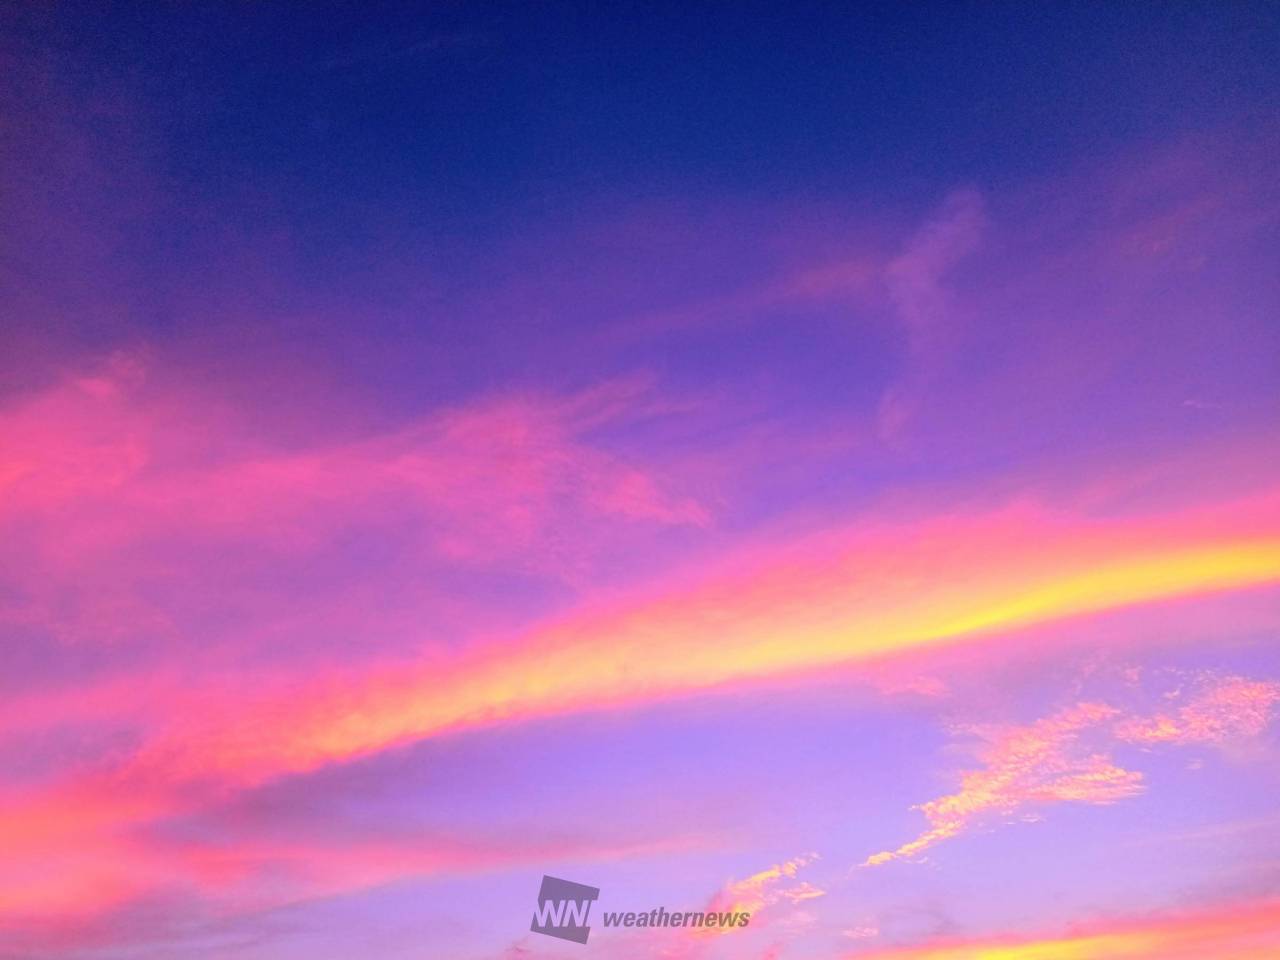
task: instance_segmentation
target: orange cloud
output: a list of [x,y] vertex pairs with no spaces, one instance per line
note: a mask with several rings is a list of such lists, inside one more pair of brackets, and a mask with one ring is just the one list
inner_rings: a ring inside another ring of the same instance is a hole
[[[798,871],[818,859],[818,853],[802,855],[769,867],[746,878],[729,883],[714,897],[706,909],[710,911],[751,914],[754,924],[758,914],[767,907],[783,902],[793,905],[825,895],[825,891],[806,881],[796,879]],[[727,932],[718,928],[702,928],[701,932]]]
[[1221,743],[1233,739],[1255,736],[1263,731],[1271,719],[1280,700],[1280,684],[1234,677],[1215,684],[1195,696],[1175,713],[1161,713],[1151,718],[1136,718],[1119,725],[1117,735],[1127,741],[1145,744],[1168,743],[1176,744]]
[[1221,743],[1258,735],[1266,726],[1280,697],[1280,684],[1235,678],[1209,678],[1201,682],[1200,690],[1177,715],[1135,716],[1101,703],[1081,703],[1029,725],[1005,728],[987,734],[988,742],[979,754],[984,768],[962,774],[960,791],[919,805],[931,828],[907,844],[869,856],[861,866],[873,866],[916,856],[941,841],[956,837],[984,818],[996,815],[1010,815],[1027,808],[1065,802],[1106,805],[1139,794],[1144,789],[1142,774],[1117,766],[1108,751],[1116,741],[1147,743]]
[[1280,901],[1270,900],[1224,907],[1217,910],[1090,925],[1054,939],[1021,939],[1012,937],[944,943],[849,954],[849,960],[1209,960],[1271,960],[1280,955]]
[[981,754],[986,767],[963,775],[960,791],[920,805],[931,827],[922,836],[893,850],[870,855],[863,866],[874,866],[897,859],[914,857],[940,841],[957,836],[982,817],[994,814],[1012,814],[1026,806],[1062,802],[1109,804],[1142,792],[1142,774],[1118,767],[1108,757],[1087,747],[1081,735],[1112,719],[1119,711],[1101,704],[1083,703],[1027,726],[1000,731]]

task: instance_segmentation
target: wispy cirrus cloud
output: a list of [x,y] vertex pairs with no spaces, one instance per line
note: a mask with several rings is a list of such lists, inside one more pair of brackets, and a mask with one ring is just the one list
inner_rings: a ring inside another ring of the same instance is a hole
[[1146,789],[1142,773],[1119,766],[1112,754],[1119,743],[1224,744],[1255,737],[1264,731],[1280,698],[1280,683],[1213,676],[1201,678],[1185,706],[1173,717],[1163,714],[1137,714],[1098,702],[1081,702],[1028,725],[975,730],[982,741],[977,753],[981,768],[963,773],[959,791],[918,805],[931,827],[911,842],[869,856],[861,865],[867,868],[898,860],[915,858],[942,841],[952,839],[996,817],[1031,813],[1058,803],[1108,805],[1138,795]]
[[[781,957],[785,951],[785,943],[777,940],[775,927],[809,920],[801,905],[825,897],[827,891],[800,877],[800,873],[822,858],[817,852],[809,852],[779,862],[740,879],[730,879],[709,898],[702,911],[708,913],[748,915],[746,923],[729,927],[690,926],[677,928],[648,929],[642,934],[625,935],[601,944],[609,957],[658,956],[671,960],[692,960],[721,955],[721,948],[731,950],[733,956]],[[766,927],[773,942],[761,942],[760,931]]]
[[[509,393],[442,410],[379,431],[335,437],[322,430],[283,449],[256,436],[251,419],[231,414],[207,397],[150,384],[151,362],[123,352],[88,373],[66,377],[0,410],[5,446],[0,461],[0,582],[8,592],[0,620],[76,643],[112,643],[157,635],[174,644],[208,611],[198,587],[202,579],[218,578],[223,611],[242,609],[255,630],[300,611],[370,584],[369,566],[350,562],[351,542],[377,538],[388,561],[417,563],[423,570],[484,571],[574,581],[600,557],[604,540],[637,545],[650,530],[707,524],[709,510],[658,465],[619,455],[593,440],[591,433],[652,411],[644,382],[622,379],[574,394]],[[383,603],[394,599],[384,580],[376,591]]]
[[954,321],[943,286],[944,276],[967,254],[978,245],[985,219],[983,198],[978,191],[971,188],[956,191],[948,196],[935,216],[917,231],[900,254],[889,263],[885,273],[888,289],[905,334],[907,361],[907,371],[880,402],[879,424],[882,435],[891,439],[899,433],[919,398],[937,371],[947,339],[947,324]]
[[1232,676],[1187,695],[1179,690],[1170,699],[1186,701],[1171,712],[1159,712],[1151,716],[1129,719],[1117,725],[1116,734],[1120,739],[1139,744],[1221,744],[1242,737],[1258,736],[1273,719],[1280,697],[1280,684]]
[[[782,903],[792,906],[824,896],[826,891],[809,882],[798,877],[799,872],[820,858],[817,853],[807,853],[776,864],[740,880],[731,881],[710,900],[707,911],[749,913],[756,927],[769,918],[761,915],[766,909]],[[729,932],[718,928],[703,928],[702,933]]]
[[[451,559],[509,559],[493,551],[525,548],[568,510],[678,523],[707,521],[706,511],[691,499],[667,495],[653,476],[592,444],[585,434],[622,418],[646,415],[645,384],[623,379],[575,394],[510,393],[443,410],[371,435],[337,440],[327,436],[294,449],[271,449],[255,438],[249,424],[230,420],[198,395],[182,396],[147,390],[147,362],[121,353],[97,371],[64,379],[0,412],[6,443],[0,478],[4,495],[0,520],[56,523],[70,510],[88,526],[74,547],[104,546],[161,533],[244,535],[260,541],[273,535],[299,537],[329,510],[342,523],[381,507],[424,507],[431,514],[411,516]],[[111,523],[111,509],[129,513]]]
[[893,850],[869,855],[863,866],[874,866],[898,859],[910,859],[942,841],[957,837],[985,818],[995,814],[1010,815],[1026,808],[1063,802],[1109,804],[1142,792],[1142,775],[1116,765],[1106,754],[1094,751],[1083,736],[1118,716],[1118,710],[1099,703],[1081,703],[1030,725],[996,732],[980,752],[983,768],[963,774],[959,791],[919,805],[931,828],[913,840]]

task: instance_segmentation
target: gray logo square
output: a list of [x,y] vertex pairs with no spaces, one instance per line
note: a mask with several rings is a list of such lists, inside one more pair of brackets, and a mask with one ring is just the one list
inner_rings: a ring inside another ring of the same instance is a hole
[[600,889],[544,875],[538,897],[538,904],[534,914],[531,931],[583,944],[587,942],[590,928],[587,924],[591,904],[599,897]]

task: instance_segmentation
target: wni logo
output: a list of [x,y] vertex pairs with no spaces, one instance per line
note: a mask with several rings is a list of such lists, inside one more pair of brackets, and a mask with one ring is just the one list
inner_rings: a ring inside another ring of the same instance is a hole
[[587,923],[591,904],[599,897],[600,889],[544,875],[538,897],[538,901],[531,927],[531,931],[583,944],[587,942],[590,929]]

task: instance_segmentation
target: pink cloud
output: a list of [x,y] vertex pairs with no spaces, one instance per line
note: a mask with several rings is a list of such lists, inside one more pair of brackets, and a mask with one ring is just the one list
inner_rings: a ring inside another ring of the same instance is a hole
[[[437,412],[382,433],[333,441],[319,428],[311,444],[291,449],[265,448],[249,427],[193,395],[170,394],[149,387],[147,364],[121,354],[90,375],[68,378],[0,412],[6,446],[0,470],[1,579],[17,599],[0,614],[9,623],[37,627],[69,640],[115,642],[139,635],[176,635],[184,611],[147,597],[167,592],[178,603],[193,601],[186,579],[211,569],[246,602],[255,602],[262,576],[246,584],[245,562],[226,556],[242,550],[258,562],[290,568],[316,556],[342,561],[333,543],[353,530],[377,531],[427,562],[529,572],[554,579],[573,579],[601,553],[606,539],[637,545],[651,528],[708,524],[709,510],[654,464],[628,460],[591,442],[589,432],[645,412],[644,384],[625,380],[569,396],[507,395]],[[157,589],[181,579],[178,590]]]
[[[491,833],[405,831],[384,839],[315,830],[287,838],[262,834],[241,822],[230,832],[179,838],[150,831],[85,832],[83,822],[26,844],[5,835],[6,859],[0,866],[0,930],[21,931],[22,940],[34,949],[98,946],[99,929],[141,903],[198,903],[201,915],[225,920],[320,898],[349,894],[393,882],[563,862],[613,862],[704,849],[706,838],[690,834],[618,837],[608,840],[586,836],[529,837],[521,831]],[[182,907],[163,907],[162,912],[180,914]]]

